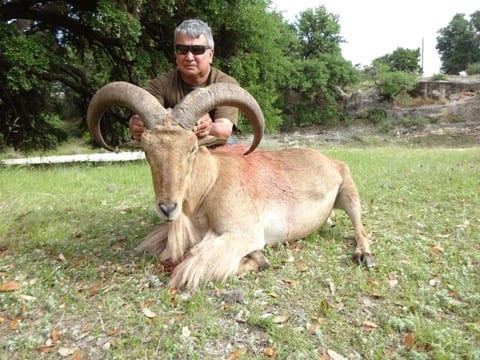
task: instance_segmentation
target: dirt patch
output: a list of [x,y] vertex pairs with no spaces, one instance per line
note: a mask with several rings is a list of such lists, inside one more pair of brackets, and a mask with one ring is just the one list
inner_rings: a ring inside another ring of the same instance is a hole
[[[308,146],[363,145],[406,144],[411,143],[428,146],[456,147],[463,146],[480,146],[480,122],[473,122],[444,123],[419,125],[396,125],[392,124],[387,127],[363,122],[359,122],[347,126],[325,127],[321,126],[309,127],[286,133],[266,134],[262,142],[262,147],[266,148],[278,146]],[[248,137],[241,141],[249,141]]]

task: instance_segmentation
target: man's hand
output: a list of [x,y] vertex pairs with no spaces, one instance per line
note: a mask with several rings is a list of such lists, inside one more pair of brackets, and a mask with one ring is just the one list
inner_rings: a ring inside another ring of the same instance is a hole
[[212,119],[211,119],[209,114],[208,113],[199,118],[193,129],[194,133],[200,138],[205,137],[209,135],[212,129],[213,123]]
[[133,138],[138,141],[140,141],[143,133],[145,129],[144,125],[142,121],[138,115],[133,115],[129,120],[128,125]]

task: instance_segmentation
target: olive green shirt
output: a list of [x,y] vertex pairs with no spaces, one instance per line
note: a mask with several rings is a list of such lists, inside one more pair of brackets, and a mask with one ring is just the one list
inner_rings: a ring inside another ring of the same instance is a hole
[[[165,108],[174,108],[176,104],[180,102],[187,94],[197,88],[185,83],[181,77],[179,71],[176,69],[156,77],[147,85],[146,90],[156,97]],[[234,107],[223,106],[212,110],[209,114],[213,121],[220,118],[228,118],[236,127],[238,120],[238,109]],[[233,78],[215,68],[212,67],[205,86],[215,83],[229,83],[238,85],[237,81]]]

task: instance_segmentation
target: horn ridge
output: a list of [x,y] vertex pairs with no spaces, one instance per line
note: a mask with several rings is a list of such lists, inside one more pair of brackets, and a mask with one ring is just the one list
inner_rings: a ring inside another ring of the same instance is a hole
[[118,81],[109,83],[99,89],[91,99],[87,112],[87,122],[89,130],[97,143],[103,147],[111,151],[113,150],[104,140],[100,130],[100,122],[104,112],[113,106],[124,106],[140,116],[146,128],[151,129],[157,124],[162,123],[167,111],[158,101],[155,97],[146,90],[136,85],[122,81]]
[[254,137],[250,147],[245,154],[251,153],[259,144],[263,136],[264,130],[264,119],[262,111],[259,105],[253,96],[243,88],[235,84],[223,83],[215,83],[203,88],[196,89],[187,95],[180,103],[176,105],[172,111],[176,123],[188,130],[192,129],[198,119],[204,114],[219,106],[231,106],[236,107],[245,114],[252,124],[254,132]]

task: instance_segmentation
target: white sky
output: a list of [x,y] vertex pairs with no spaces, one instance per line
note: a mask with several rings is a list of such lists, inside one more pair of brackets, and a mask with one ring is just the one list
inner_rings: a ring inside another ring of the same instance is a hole
[[470,15],[480,8],[480,3],[474,0],[441,0],[437,1],[425,0],[320,0],[272,0],[272,7],[283,14],[284,18],[292,22],[301,11],[323,5],[329,13],[338,15],[341,28],[340,34],[346,42],[342,46],[343,57],[354,64],[369,65],[376,58],[393,52],[399,47],[410,49],[422,48],[422,38],[423,40],[423,55],[424,75],[429,76],[440,72],[440,59],[436,49],[436,38],[440,29],[446,27],[457,13],[464,13],[466,19],[470,21]]

